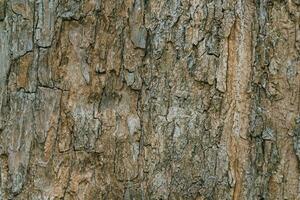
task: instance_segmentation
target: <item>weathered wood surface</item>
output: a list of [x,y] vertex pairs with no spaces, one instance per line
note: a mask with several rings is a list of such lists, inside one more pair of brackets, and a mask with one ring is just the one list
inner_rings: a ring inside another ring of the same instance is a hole
[[254,199],[289,200],[300,199],[300,0],[0,0],[0,199],[65,200],[126,199]]

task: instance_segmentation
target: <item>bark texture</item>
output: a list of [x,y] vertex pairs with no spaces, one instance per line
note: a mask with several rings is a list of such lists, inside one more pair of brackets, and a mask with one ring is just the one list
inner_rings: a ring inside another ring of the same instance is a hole
[[300,0],[0,0],[0,199],[33,200],[160,199],[233,199],[237,200],[248,199],[292,200],[300,198]]

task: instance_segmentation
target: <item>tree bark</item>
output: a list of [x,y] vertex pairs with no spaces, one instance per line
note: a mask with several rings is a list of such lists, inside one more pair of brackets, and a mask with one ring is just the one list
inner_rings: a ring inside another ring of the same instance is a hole
[[104,199],[215,199],[271,199],[300,199],[300,0],[83,0],[0,0],[0,199],[32,200],[65,199],[89,200]]

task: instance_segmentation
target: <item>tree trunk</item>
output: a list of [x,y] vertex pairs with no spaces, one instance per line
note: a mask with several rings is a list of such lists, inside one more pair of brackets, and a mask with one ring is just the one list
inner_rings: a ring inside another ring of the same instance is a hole
[[233,199],[237,200],[250,199],[291,200],[300,198],[300,0],[0,0],[0,199],[33,200],[45,200],[72,199],[81,200],[114,199]]

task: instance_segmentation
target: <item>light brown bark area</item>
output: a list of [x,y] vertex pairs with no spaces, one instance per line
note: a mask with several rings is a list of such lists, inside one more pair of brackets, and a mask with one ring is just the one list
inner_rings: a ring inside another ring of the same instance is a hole
[[202,1],[188,0],[119,0],[113,1],[101,0],[0,0],[0,190],[0,199],[253,199],[300,199],[300,193],[300,41],[300,0],[206,0]]

